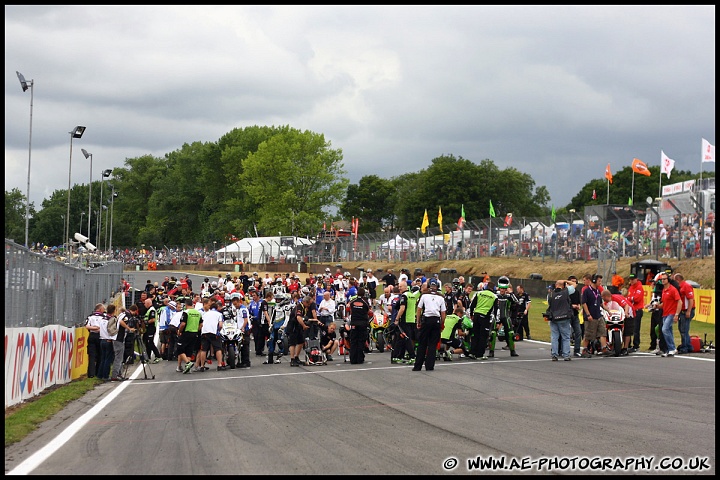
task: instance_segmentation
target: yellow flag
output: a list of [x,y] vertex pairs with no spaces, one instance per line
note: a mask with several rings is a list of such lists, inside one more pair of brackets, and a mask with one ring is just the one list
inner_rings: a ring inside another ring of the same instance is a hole
[[439,206],[438,219],[438,224],[440,228],[441,233],[442,231],[442,214],[441,209]]
[[429,223],[427,209],[425,211],[423,220],[421,226],[422,233],[425,234],[426,230],[426,229],[429,225]]

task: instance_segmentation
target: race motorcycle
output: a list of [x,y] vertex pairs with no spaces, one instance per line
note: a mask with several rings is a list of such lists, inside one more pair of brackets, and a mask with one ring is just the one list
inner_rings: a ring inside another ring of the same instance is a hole
[[218,335],[222,342],[223,348],[223,356],[227,364],[231,369],[235,369],[239,361],[239,354],[243,339],[242,332],[237,323],[229,308],[223,311],[223,323]]
[[612,352],[615,357],[621,356],[623,345],[624,317],[621,311],[613,309],[609,311],[602,308],[602,314],[605,321],[607,333],[607,345],[608,351]]
[[390,342],[387,341],[387,332],[390,322],[388,315],[379,311],[370,310],[369,348],[371,352],[375,347],[381,353],[385,351],[386,347],[390,348]]

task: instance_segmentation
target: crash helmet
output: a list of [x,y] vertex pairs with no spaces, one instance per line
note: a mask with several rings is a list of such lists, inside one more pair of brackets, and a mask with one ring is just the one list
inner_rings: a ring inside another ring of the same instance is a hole
[[231,297],[230,293],[225,293],[224,298],[226,300],[230,300],[231,298]]
[[202,298],[209,298],[211,297],[211,293],[209,291],[205,291],[204,293],[203,291]]
[[458,279],[457,277],[452,279],[452,283],[454,286],[458,286],[460,284],[459,279],[459,277]]
[[350,272],[345,272],[344,275],[345,278],[350,278],[351,275]]
[[509,288],[510,282],[509,278],[506,276],[501,276],[498,280],[497,285],[499,289],[506,288],[504,289]]
[[326,267],[325,270],[326,273],[331,273],[331,271],[329,267]]

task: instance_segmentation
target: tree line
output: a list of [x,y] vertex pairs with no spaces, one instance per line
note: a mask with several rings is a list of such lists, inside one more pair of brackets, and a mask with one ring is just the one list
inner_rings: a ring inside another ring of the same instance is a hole
[[[215,142],[185,144],[161,159],[149,155],[126,159],[123,166],[114,168],[100,195],[100,181],[92,183],[91,231],[86,233],[87,223],[88,184],[76,184],[71,187],[70,222],[71,234],[79,230],[101,249],[108,246],[110,212],[112,207],[112,247],[177,245],[224,244],[233,237],[286,235],[291,236],[315,236],[325,226],[336,220],[359,219],[359,233],[391,229],[405,230],[419,227],[426,209],[433,227],[441,208],[444,225],[455,225],[464,209],[468,221],[489,217],[489,201],[499,217],[511,212],[516,216],[536,217],[549,215],[553,207],[558,214],[607,201],[605,177],[594,179],[585,184],[566,206],[551,206],[548,188],[536,184],[531,175],[511,167],[500,169],[490,158],[476,162],[449,154],[434,158],[427,168],[388,178],[368,174],[352,185],[347,179],[342,150],[333,148],[323,135],[286,126],[253,126],[233,129]],[[68,190],[55,190],[37,209],[31,203],[28,241],[52,246],[63,244]],[[24,240],[26,198],[18,188],[5,192],[5,236],[21,244]],[[626,204],[631,194],[632,169],[629,165],[614,174],[609,204]],[[651,176],[634,176],[634,198],[656,196],[660,167],[650,166]],[[689,171],[674,171],[673,182],[698,178]]]

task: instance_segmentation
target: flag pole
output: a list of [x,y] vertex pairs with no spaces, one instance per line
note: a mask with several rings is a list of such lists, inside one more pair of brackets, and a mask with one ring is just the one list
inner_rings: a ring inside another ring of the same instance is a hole
[[609,179],[606,179],[607,183],[607,198],[606,205],[609,205],[609,187],[610,183]]
[[702,140],[701,141],[701,161],[700,180],[700,186],[702,185],[702,181],[703,165],[704,162],[702,161],[704,160],[703,155],[704,155],[703,151],[703,147]]
[[632,178],[631,195],[631,203],[635,204],[634,203],[634,176],[635,172],[633,169]]

